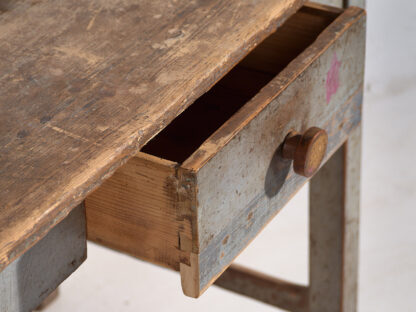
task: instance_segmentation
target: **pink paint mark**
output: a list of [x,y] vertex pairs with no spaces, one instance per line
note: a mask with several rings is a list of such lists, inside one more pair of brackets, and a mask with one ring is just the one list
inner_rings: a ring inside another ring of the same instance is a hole
[[327,105],[330,101],[332,96],[336,93],[339,86],[339,71],[341,63],[338,59],[336,54],[335,51],[332,59],[331,66],[327,74],[326,85],[326,95]]

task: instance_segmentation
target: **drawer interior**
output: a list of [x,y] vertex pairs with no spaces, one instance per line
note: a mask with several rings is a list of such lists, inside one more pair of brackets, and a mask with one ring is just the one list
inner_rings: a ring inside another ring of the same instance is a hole
[[199,147],[206,140],[277,75],[295,58],[316,40],[320,33],[341,14],[342,10],[324,6],[310,4],[302,8],[273,33],[269,36],[243,59],[226,75],[213,86],[209,91],[205,93],[163,130],[142,148],[142,152],[175,162],[182,163],[194,153]]

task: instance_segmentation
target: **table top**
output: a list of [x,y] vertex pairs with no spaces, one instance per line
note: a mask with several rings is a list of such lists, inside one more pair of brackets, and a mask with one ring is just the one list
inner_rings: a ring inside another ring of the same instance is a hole
[[20,0],[1,2],[0,14],[0,271],[40,239],[90,193],[199,96],[205,92],[259,42],[295,11],[305,1],[299,0],[209,0],[203,1],[175,0]]

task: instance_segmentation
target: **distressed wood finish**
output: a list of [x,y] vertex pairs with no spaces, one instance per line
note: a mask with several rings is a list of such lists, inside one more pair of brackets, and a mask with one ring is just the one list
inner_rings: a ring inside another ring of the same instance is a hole
[[[301,132],[312,126],[317,126],[326,130],[329,136],[327,156],[331,155],[347,136],[350,130],[358,124],[361,117],[361,89],[363,81],[365,33],[365,19],[362,9],[350,8],[342,15],[304,52],[235,115],[194,153],[181,167],[196,171],[197,189],[197,239],[193,241],[193,253],[198,255],[198,267],[190,271],[198,276],[198,293],[202,293],[222,272],[290,198],[307,180],[291,173],[290,162],[283,161],[280,157],[280,145],[291,128]],[[339,87],[328,103],[325,87],[329,71],[335,67],[339,65]]]
[[300,7],[302,0],[228,0],[189,1],[185,0],[156,1],[152,0],[67,0],[63,1],[53,0],[35,1],[21,0],[17,1],[2,1],[2,11],[0,15],[0,169],[0,270],[38,241],[73,208],[132,156],[148,141],[221,77],[260,41]]
[[286,310],[294,312],[307,312],[308,296],[308,288],[305,286],[298,285],[279,279],[233,264],[216,280],[215,285],[277,307]]
[[350,135],[347,141],[332,157],[311,180],[310,189],[310,287],[309,300],[310,312],[356,312],[357,299],[358,257],[359,204],[361,140],[361,128],[357,127]]
[[[141,152],[122,169],[105,183],[103,190],[99,190],[86,200],[89,229],[92,239],[120,250],[169,267],[180,270],[183,290],[186,295],[197,298],[226,269],[235,258],[308,179],[293,174],[290,161],[281,158],[281,146],[287,133],[292,129],[302,132],[312,126],[318,126],[328,132],[328,151],[324,161],[345,141],[350,131],[360,123],[364,59],[365,14],[359,8],[349,8],[315,39],[310,33],[322,28],[339,14],[340,10],[313,4],[304,8],[281,27],[284,31],[269,38],[240,63],[236,71],[219,82],[214,94],[218,96],[242,86],[246,92],[251,92],[250,87],[232,83],[235,73],[240,76],[243,70],[256,69],[260,56],[274,51],[274,59],[267,59],[270,68],[283,68],[278,62],[289,57],[284,54],[291,50],[294,60],[286,67],[216,131],[198,147],[190,157],[175,151],[181,149],[182,131],[178,130],[180,140],[170,142],[166,129],[142,150],[170,157],[177,161],[186,158],[182,164],[163,160]],[[296,42],[286,46],[285,36],[287,29],[292,27],[297,33],[297,40],[307,39],[311,44],[302,52]],[[121,190],[126,186],[125,179],[131,179],[133,188],[129,190]],[[139,241],[151,248],[151,252],[140,250]],[[171,124],[181,128],[185,125],[178,119]],[[139,167],[143,173],[136,178],[131,177]],[[305,19],[304,30],[297,22],[301,17]],[[285,49],[276,42],[276,38],[282,38]],[[329,85],[335,79],[337,89]],[[156,220],[161,226],[150,226]],[[198,113],[197,109],[190,107],[191,112]],[[190,113],[186,110],[179,118]],[[158,238],[165,238],[163,245]],[[157,186],[150,186],[157,180]],[[157,168],[160,172],[152,174]],[[146,197],[153,198],[151,203]]]
[[86,235],[85,208],[81,205],[76,208],[63,220],[58,224],[43,238],[38,242],[29,250],[14,261],[5,269],[0,274],[0,311],[5,312],[27,312],[36,309],[54,290],[63,281],[80,266],[86,257]]

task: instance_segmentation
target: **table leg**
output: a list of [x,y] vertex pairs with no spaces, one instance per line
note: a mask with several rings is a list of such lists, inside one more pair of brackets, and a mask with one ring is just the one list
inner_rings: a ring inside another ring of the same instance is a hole
[[318,172],[310,182],[310,272],[309,305],[310,312],[356,312],[357,298],[358,251],[359,211],[360,170],[361,138],[361,130],[359,126],[351,134],[348,139]]
[[28,312],[37,308],[58,286],[63,281],[72,273],[73,273],[86,258],[86,233],[85,210],[82,204],[73,210],[66,218],[57,225],[43,238],[25,253],[14,261],[0,273],[0,311],[17,312]]

